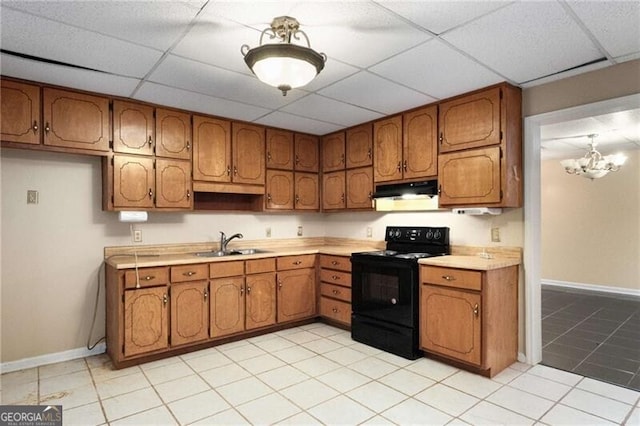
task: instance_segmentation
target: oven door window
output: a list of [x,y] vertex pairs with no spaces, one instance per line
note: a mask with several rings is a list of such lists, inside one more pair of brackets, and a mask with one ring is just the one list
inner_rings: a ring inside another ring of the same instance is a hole
[[417,300],[417,268],[409,263],[399,264],[387,262],[366,263],[361,264],[354,263],[352,274],[353,279],[352,288],[353,310],[354,314],[358,314],[402,325],[410,326],[413,324]]

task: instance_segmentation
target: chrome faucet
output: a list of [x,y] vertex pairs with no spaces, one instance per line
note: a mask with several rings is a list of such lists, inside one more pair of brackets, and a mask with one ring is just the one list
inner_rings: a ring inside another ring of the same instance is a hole
[[224,232],[220,231],[221,236],[220,239],[220,250],[223,251],[227,251],[227,246],[230,241],[236,238],[240,239],[244,237],[241,233],[237,233],[233,235],[228,238],[226,238],[226,234]]

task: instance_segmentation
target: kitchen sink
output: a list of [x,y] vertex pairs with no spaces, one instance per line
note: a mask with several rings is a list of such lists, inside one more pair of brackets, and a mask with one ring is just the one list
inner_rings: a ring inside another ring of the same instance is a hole
[[250,248],[246,249],[218,250],[202,252],[197,252],[195,256],[206,257],[220,257],[238,255],[247,255],[263,253],[268,253],[268,251],[260,249],[254,248]]

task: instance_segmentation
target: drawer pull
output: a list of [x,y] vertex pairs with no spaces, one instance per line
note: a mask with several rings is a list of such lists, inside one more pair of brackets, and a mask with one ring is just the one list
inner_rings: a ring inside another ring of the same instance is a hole
[[335,266],[339,265],[339,262],[334,260],[334,261],[331,262],[332,265]]
[[475,304],[473,311],[474,314],[477,318],[479,315],[479,308],[478,304]]
[[333,308],[332,311],[333,313],[337,313],[340,311],[336,308]]
[[340,277],[336,275],[332,275],[332,279],[337,281],[338,279],[339,281]]
[[442,278],[447,281],[455,281],[456,279],[455,277],[448,275],[443,275]]
[[155,279],[155,276],[149,275],[148,275],[143,278],[143,279],[147,281],[149,281]]
[[296,261],[295,262],[294,260],[293,265],[299,265],[303,262],[298,260]]
[[331,291],[333,292],[332,293],[335,295],[339,295],[340,293],[340,291],[335,289]]
[[190,271],[183,273],[184,276],[190,277],[196,274],[196,272]]

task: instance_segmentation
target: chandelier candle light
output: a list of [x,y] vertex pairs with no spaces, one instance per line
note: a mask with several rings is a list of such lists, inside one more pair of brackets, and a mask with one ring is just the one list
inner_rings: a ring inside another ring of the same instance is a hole
[[627,157],[623,154],[619,154],[603,156],[596,149],[597,144],[594,140],[597,134],[592,134],[587,136],[590,138],[589,149],[585,156],[579,159],[567,159],[560,162],[568,174],[580,175],[591,179],[600,178],[612,171],[618,171],[625,162]]
[[[310,43],[306,34],[299,29],[299,22],[294,18],[286,16],[273,18],[271,27],[262,31],[259,42],[259,46],[251,49],[245,44],[240,48],[246,63],[259,80],[267,84],[278,88],[285,97],[288,90],[306,85],[310,82],[322,71],[327,58],[324,53],[318,53],[310,48]],[[300,40],[302,35],[306,41],[306,46],[292,43],[292,40]],[[277,38],[277,42],[262,44],[266,34],[271,41]]]

